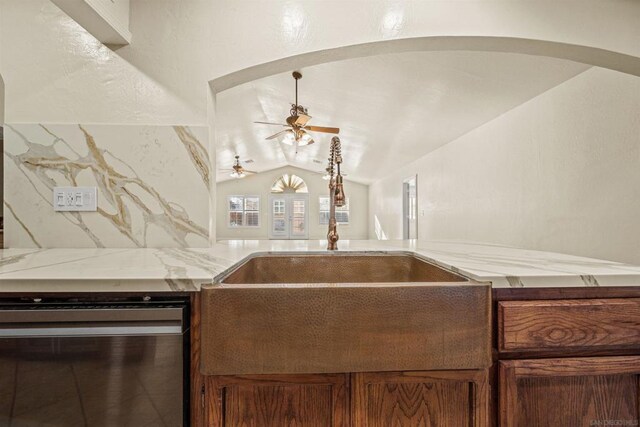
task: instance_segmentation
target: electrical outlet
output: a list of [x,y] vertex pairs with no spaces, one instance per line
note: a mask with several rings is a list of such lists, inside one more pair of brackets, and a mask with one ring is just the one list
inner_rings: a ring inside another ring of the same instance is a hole
[[97,211],[97,187],[54,187],[53,196],[53,201],[54,211]]

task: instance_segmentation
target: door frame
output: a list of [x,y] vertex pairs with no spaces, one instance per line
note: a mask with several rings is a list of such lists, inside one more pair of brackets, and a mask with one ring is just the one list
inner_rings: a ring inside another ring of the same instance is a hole
[[403,180],[402,187],[402,217],[403,239],[408,240],[410,239],[410,227],[409,225],[410,219],[408,215],[409,205],[409,198],[408,191],[411,181],[414,181],[415,193],[414,220],[415,222],[415,234],[414,239],[418,239],[418,177],[417,174]]

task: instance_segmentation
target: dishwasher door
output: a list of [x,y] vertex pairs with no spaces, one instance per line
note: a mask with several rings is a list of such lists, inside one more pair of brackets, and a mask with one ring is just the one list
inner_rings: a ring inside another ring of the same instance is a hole
[[0,308],[0,426],[22,427],[41,426],[67,427],[78,426],[161,426],[176,427],[188,425],[184,390],[186,385],[184,351],[187,345],[184,306],[143,307],[87,306],[46,308],[33,307]]

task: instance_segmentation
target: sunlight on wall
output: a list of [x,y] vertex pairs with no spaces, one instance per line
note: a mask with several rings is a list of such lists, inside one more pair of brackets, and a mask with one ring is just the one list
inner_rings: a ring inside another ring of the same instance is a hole
[[378,240],[388,240],[388,238],[382,227],[378,218],[377,215],[374,215],[374,228],[376,236]]

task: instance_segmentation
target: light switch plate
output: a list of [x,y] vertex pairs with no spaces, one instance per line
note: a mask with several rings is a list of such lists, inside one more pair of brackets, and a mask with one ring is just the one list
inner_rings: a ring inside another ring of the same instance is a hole
[[97,211],[97,187],[54,187],[53,196],[53,201],[54,211]]

